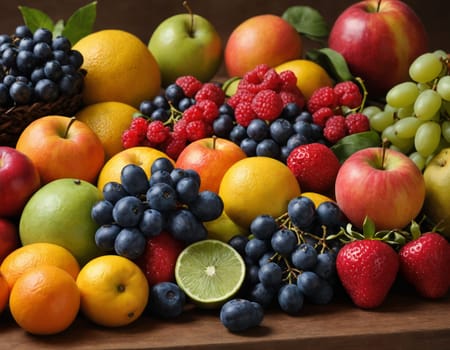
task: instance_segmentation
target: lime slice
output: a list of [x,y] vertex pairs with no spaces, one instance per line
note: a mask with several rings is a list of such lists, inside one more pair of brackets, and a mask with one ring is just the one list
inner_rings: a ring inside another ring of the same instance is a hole
[[228,244],[218,240],[210,239],[200,241],[196,242],[186,247],[178,256],[175,268],[175,275],[177,284],[194,303],[199,306],[205,308],[215,308],[219,307],[237,293],[243,282],[245,277],[245,265],[244,261],[238,252]]
[[225,81],[222,87],[223,90],[226,96],[229,97],[233,96],[236,92],[240,81],[241,81],[241,78],[239,77],[232,77]]

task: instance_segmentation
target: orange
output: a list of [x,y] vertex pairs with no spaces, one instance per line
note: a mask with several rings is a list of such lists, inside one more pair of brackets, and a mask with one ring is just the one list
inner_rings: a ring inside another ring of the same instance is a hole
[[321,203],[325,202],[330,201],[334,202],[335,201],[331,198],[319,193],[313,192],[303,192],[301,195],[309,198],[314,202],[316,209]]
[[152,163],[158,158],[163,157],[170,159],[174,163],[172,159],[163,152],[152,147],[140,146],[129,148],[116,154],[107,161],[101,170],[98,178],[97,185],[98,189],[102,191],[105,184],[111,181],[120,182],[120,175],[123,167],[128,164],[135,164],[141,166],[149,178],[150,176],[150,171]]
[[10,292],[8,284],[4,276],[0,273],[0,313],[3,312],[8,304],[9,296]]
[[74,321],[79,311],[80,305],[80,293],[73,277],[67,272],[59,267],[48,265],[40,265],[29,270],[18,279],[11,290],[9,305],[12,316],[20,327],[30,333],[40,335],[47,335],[59,333],[67,329]]
[[113,102],[101,102],[86,106],[76,113],[75,117],[86,124],[96,133],[103,145],[105,152],[105,160],[109,159],[115,154],[123,150],[121,139],[123,132],[130,126],[134,114],[140,111],[134,107],[124,103],[111,101]]
[[84,80],[83,99],[85,104],[109,101],[117,101],[129,104],[137,108],[142,100],[154,98],[160,91],[161,77],[159,67],[154,57],[143,42],[136,36],[131,33],[121,30],[109,29],[94,32],[84,37],[74,45],[73,49],[78,51],[83,55],[84,61],[82,66],[87,72]]
[[278,217],[287,211],[287,207],[290,200],[300,195],[301,191],[298,182],[293,174],[285,164],[275,159],[267,157],[256,156],[243,159],[233,164],[224,175],[221,182],[219,190],[219,195],[222,199],[224,203],[224,209],[229,218],[238,225],[244,228],[248,228],[255,217],[261,214],[266,214]]
[[81,270],[76,281],[81,294],[81,310],[84,315],[93,322],[100,325],[110,327],[117,327],[126,325],[131,323],[140,317],[146,306],[148,301],[149,287],[146,277],[140,268],[132,261],[124,257],[116,255],[106,255],[94,259],[87,263]]
[[323,86],[333,86],[333,81],[324,68],[318,64],[312,61],[304,59],[297,59],[285,62],[274,68],[279,73],[286,70],[291,70],[297,78],[297,86],[301,91],[307,100],[310,98],[314,91]]
[[6,280],[10,289],[12,288],[18,278],[31,268],[42,265],[51,265],[59,267],[66,271],[75,279],[79,272],[80,268],[76,259],[67,249],[52,243],[33,243],[21,247],[15,250],[6,257],[0,266],[0,272]]

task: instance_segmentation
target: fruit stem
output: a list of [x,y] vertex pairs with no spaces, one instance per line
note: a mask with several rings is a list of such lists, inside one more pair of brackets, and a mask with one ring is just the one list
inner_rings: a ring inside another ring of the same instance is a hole
[[379,12],[382,0],[378,0],[376,12]]
[[388,146],[389,142],[389,140],[385,138],[384,140],[383,138],[382,144],[381,165],[381,169],[384,169],[385,160],[386,156],[386,150]]
[[189,36],[192,37],[193,37],[194,29],[194,16],[193,12],[188,3],[189,2],[185,0],[182,4],[183,4],[184,8],[185,7],[188,12],[190,16],[191,21],[190,22],[190,26],[188,30]]
[[71,117],[66,129],[64,134],[63,137],[66,138],[67,138],[68,133],[71,126],[74,122],[76,119],[76,117]]
[[212,137],[212,149],[214,149],[215,151],[216,147],[216,143],[217,137],[218,136],[214,135]]

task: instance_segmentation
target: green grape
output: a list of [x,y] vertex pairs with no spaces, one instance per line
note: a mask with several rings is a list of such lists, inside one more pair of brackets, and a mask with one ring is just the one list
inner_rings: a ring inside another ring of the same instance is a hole
[[427,121],[420,125],[418,129],[414,138],[414,145],[416,150],[424,157],[428,157],[435,152],[439,144],[441,136],[441,128],[439,123],[432,121]]
[[437,93],[441,96],[441,98],[447,101],[450,101],[450,75],[447,75],[439,79],[439,81],[437,84],[436,89]]
[[386,102],[390,105],[397,108],[406,107],[414,104],[415,101],[419,94],[419,89],[414,82],[405,82],[398,84],[393,87],[387,92],[386,97]]
[[438,49],[433,52],[433,54],[437,56],[438,58],[443,59],[447,57],[447,53],[443,50],[442,49]]
[[371,128],[379,132],[381,132],[389,126],[393,124],[394,120],[394,113],[392,112],[385,111],[381,111],[373,115],[370,119],[370,124]]
[[389,112],[396,113],[398,109],[398,108],[388,104],[387,103],[384,107],[384,111]]
[[397,118],[402,119],[408,117],[413,116],[414,112],[414,105],[409,105],[409,106],[398,108],[396,115]]
[[362,113],[368,117],[369,119],[374,115],[377,113],[382,111],[383,110],[379,107],[377,106],[366,106],[362,111]]
[[442,135],[445,140],[450,143],[450,121],[444,121],[441,125],[441,129]]
[[417,87],[419,90],[419,92],[421,92],[432,88],[432,83],[431,85],[426,83],[417,83]]
[[419,83],[426,83],[431,81],[438,77],[441,72],[443,68],[443,64],[438,56],[432,53],[424,53],[416,58],[411,64],[409,68],[409,74],[412,80]]
[[431,119],[438,112],[442,104],[442,100],[439,94],[433,90],[429,89],[420,93],[416,100],[414,104],[414,112],[417,118],[425,121]]
[[425,167],[426,162],[426,158],[422,156],[419,152],[418,152],[417,151],[410,154],[409,157],[416,165],[419,169],[419,170],[423,171]]
[[442,105],[441,112],[443,115],[448,115],[446,116],[450,117],[450,101],[442,101]]
[[395,132],[398,137],[403,138],[412,138],[416,134],[417,130],[419,127],[423,122],[415,117],[411,116],[399,120],[395,122],[394,127]]
[[394,125],[391,125],[384,129],[381,135],[382,140],[387,139],[395,148],[396,149],[405,154],[407,154],[413,149],[414,145],[414,138],[408,138],[410,139],[402,138],[398,137],[396,134]]

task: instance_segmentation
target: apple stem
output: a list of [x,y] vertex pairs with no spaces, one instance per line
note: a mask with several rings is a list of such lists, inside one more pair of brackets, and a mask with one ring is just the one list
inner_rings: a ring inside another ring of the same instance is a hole
[[193,12],[188,3],[189,2],[185,0],[182,4],[183,4],[184,8],[185,7],[188,12],[190,16],[191,22],[190,21],[190,26],[188,31],[190,36],[192,37],[194,32],[194,16]]
[[382,0],[378,0],[376,12],[379,12]]
[[212,149],[216,149],[216,143],[217,137],[218,136],[214,135],[212,137],[213,140],[211,141],[213,142],[212,145]]
[[74,122],[76,119],[76,117],[71,117],[68,125],[67,126],[67,127],[63,136],[65,138],[67,138],[68,133],[71,126]]
[[389,140],[385,138],[382,142],[382,147],[381,164],[381,169],[384,169],[385,160],[386,154],[386,150],[389,144]]

